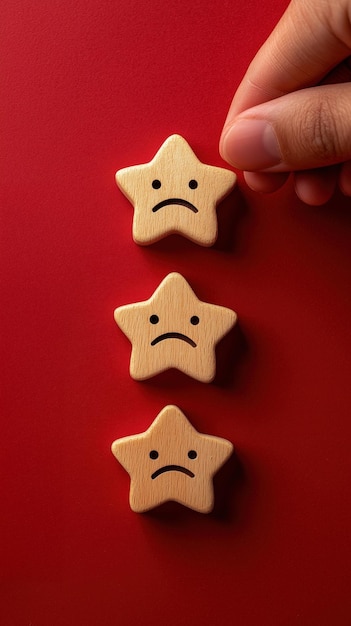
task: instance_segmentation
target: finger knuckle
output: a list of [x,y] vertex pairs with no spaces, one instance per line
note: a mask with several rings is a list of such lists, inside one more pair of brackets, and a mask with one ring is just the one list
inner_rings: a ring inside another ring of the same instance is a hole
[[339,138],[333,108],[333,104],[328,97],[324,97],[317,104],[306,111],[305,121],[310,139],[310,149],[318,161],[332,161],[337,159],[340,152]]

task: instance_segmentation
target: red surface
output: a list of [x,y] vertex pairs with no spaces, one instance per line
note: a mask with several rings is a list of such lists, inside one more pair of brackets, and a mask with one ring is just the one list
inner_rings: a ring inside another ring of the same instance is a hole
[[[1,543],[0,623],[9,626],[105,626],[146,624],[176,626],[232,623],[238,626],[349,626],[351,622],[350,575],[350,435],[351,200],[337,196],[325,208],[302,207],[289,186],[269,198],[248,192],[243,182],[219,210],[220,238],[214,249],[204,249],[175,236],[143,250],[131,240],[132,208],[114,184],[115,169],[151,159],[166,137],[176,131],[186,138],[202,161],[221,166],[217,140],[233,93],[251,57],[272,28],[287,2],[189,1],[93,0],[37,2],[6,0],[1,5],[1,152],[0,156],[2,349],[1,486]],[[129,343],[113,322],[114,307],[149,297],[168,271],[181,271],[200,298],[236,309],[241,325],[219,348],[219,374],[213,385],[203,385],[175,371],[140,384],[128,378]],[[115,438],[144,430],[167,403],[177,403],[198,430],[230,439],[236,445],[236,462],[229,463],[216,480],[217,502],[213,515],[204,516],[173,504],[145,516],[131,513],[128,503],[129,478],[110,453],[110,444]],[[232,348],[235,356],[225,360]]]

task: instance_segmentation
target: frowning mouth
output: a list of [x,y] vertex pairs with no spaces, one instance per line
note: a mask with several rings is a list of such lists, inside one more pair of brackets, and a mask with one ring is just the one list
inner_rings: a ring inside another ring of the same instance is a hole
[[170,471],[177,471],[183,473],[192,478],[193,478],[195,477],[194,473],[190,471],[190,470],[182,466],[176,465],[168,465],[160,468],[154,472],[151,476],[153,480],[161,474]]
[[151,346],[155,345],[161,341],[172,338],[179,339],[184,341],[190,345],[195,348],[196,344],[192,339],[181,333],[173,332],[169,332],[161,335],[157,337],[151,341]]
[[160,209],[166,206],[171,205],[180,205],[185,207],[192,211],[192,212],[197,213],[198,209],[191,203],[183,199],[177,198],[171,198],[160,202],[157,204],[152,208],[152,212],[156,212]]

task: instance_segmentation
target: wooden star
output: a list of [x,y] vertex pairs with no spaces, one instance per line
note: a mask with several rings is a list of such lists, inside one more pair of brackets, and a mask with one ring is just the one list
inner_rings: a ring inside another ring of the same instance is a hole
[[117,185],[134,206],[133,239],[137,244],[148,245],[170,234],[178,233],[203,246],[211,246],[217,239],[217,223],[216,206],[232,189],[237,178],[234,172],[202,163],[196,156],[185,139],[178,135],[172,135],[163,144],[153,159],[148,163],[129,167],[119,170],[116,174]]
[[157,506],[164,502],[172,500],[201,513],[209,513],[214,506],[213,476],[231,455],[233,450],[232,443],[222,438],[203,434],[196,431],[179,408],[170,404],[162,410],[148,429],[143,433],[115,440],[112,445],[113,454],[129,474],[131,479],[130,492],[130,506],[134,512],[144,512]]
[[144,380],[170,368],[175,368],[200,381],[208,383],[212,381],[215,375],[216,367],[215,347],[218,342],[235,324],[237,317],[236,313],[228,308],[204,302],[199,300],[183,276],[178,273],[170,273],[161,283],[149,300],[119,307],[114,311],[114,317],[117,324],[132,343],[132,350],[130,364],[130,376],[136,380]]

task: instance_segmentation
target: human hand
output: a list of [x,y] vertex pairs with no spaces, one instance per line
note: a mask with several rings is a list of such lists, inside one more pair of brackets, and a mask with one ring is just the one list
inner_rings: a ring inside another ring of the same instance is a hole
[[301,200],[310,205],[320,205],[329,200],[337,184],[345,195],[351,196],[351,81],[351,4],[351,0],[292,0],[286,11],[265,43],[254,58],[235,94],[221,135],[220,148],[222,157],[236,168],[243,170],[245,179],[249,187],[256,191],[271,192],[282,186],[293,171],[296,193]]

